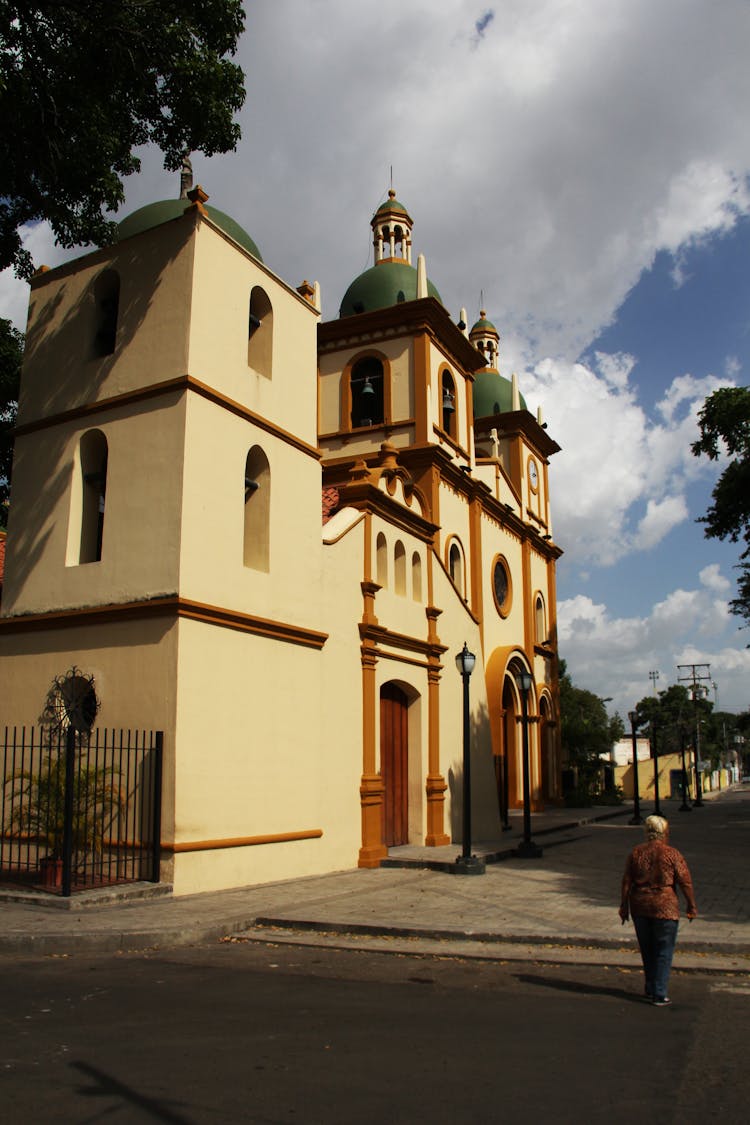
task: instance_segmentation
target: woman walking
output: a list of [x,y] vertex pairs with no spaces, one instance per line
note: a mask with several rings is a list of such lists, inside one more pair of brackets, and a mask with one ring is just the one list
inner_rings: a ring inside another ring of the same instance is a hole
[[667,989],[680,916],[680,908],[676,887],[680,888],[686,900],[686,913],[690,922],[697,914],[691,878],[686,861],[679,851],[668,844],[669,826],[665,817],[651,815],[645,821],[646,842],[635,847],[628,857],[623,878],[619,913],[623,924],[632,916],[641,954],[645,977],[645,996],[656,1006],[665,1006],[671,1003],[667,995]]

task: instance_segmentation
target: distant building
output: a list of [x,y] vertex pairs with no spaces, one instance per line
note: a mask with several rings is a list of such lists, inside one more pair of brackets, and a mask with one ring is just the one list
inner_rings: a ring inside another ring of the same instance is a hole
[[266,266],[254,241],[197,187],[189,198],[147,205],[120,223],[119,241],[33,278],[18,417],[5,583],[0,621],[0,721],[35,723],[51,682],[73,666],[94,679],[102,726],[162,729],[166,755],[162,831],[162,876],[181,894],[380,863],[391,848],[407,842],[429,847],[461,839],[462,687],[454,662],[464,643],[478,656],[471,687],[474,840],[499,838],[504,776],[510,808],[522,803],[520,671],[532,673],[529,731],[533,807],[560,800],[555,564],[561,552],[552,533],[548,462],[559,447],[527,409],[515,381],[498,373],[499,334],[484,312],[471,328],[450,318],[421,260],[412,264],[412,220],[393,192],[371,219],[375,263],[348,287],[337,319],[321,324],[317,287],[288,285]]

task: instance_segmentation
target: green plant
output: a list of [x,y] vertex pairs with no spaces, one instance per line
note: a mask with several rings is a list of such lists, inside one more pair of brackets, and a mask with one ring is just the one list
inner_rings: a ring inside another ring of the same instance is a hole
[[[35,837],[47,847],[46,858],[57,859],[62,858],[65,822],[65,791],[66,779],[65,752],[60,752],[55,759],[51,758],[37,771],[21,771],[13,777],[11,828],[29,837]],[[120,777],[103,768],[84,765],[83,756],[79,752],[74,760],[72,806],[72,839],[74,852],[101,852],[105,836],[123,804],[123,798],[116,783]]]

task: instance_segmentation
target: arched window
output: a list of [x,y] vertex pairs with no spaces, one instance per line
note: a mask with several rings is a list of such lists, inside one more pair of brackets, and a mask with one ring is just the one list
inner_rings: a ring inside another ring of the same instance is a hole
[[102,272],[97,278],[94,284],[95,320],[94,356],[103,357],[114,353],[116,344],[120,291],[120,278],[114,270],[109,269]]
[[251,291],[248,314],[248,345],[247,358],[248,366],[258,373],[268,378],[272,376],[273,342],[273,311],[269,297],[261,287],[255,286]]
[[394,587],[396,594],[403,596],[406,594],[406,558],[404,545],[400,540],[395,545],[394,560]]
[[99,430],[92,430],[83,435],[80,442],[81,496],[81,524],[78,563],[100,562],[102,556],[108,457],[108,447],[105,435]]
[[537,594],[535,601],[535,634],[536,644],[543,644],[547,639],[545,605],[544,600],[541,594]]
[[456,403],[455,384],[451,374],[446,370],[442,372],[440,389],[441,401],[441,427],[451,437],[455,439],[456,431]]
[[460,546],[457,540],[453,540],[450,546],[448,556],[448,568],[451,579],[462,597],[464,597],[464,589],[463,556]]
[[387,545],[385,536],[382,532],[378,534],[376,542],[376,573],[377,583],[382,587],[388,586],[388,568]]
[[382,361],[373,356],[367,356],[357,361],[352,368],[350,379],[351,401],[351,429],[380,425],[384,422],[384,374]]
[[421,602],[422,598],[422,567],[421,558],[418,552],[414,552],[412,559],[412,596],[414,601]]
[[270,468],[266,455],[259,446],[253,446],[248,453],[245,464],[244,485],[244,517],[243,560],[245,567],[267,572],[270,568]]

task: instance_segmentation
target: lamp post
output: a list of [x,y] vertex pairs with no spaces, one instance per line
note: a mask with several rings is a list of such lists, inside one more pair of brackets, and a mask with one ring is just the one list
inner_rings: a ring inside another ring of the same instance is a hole
[[628,715],[631,725],[633,764],[634,806],[634,811],[629,823],[633,825],[637,825],[642,823],[642,818],[640,814],[640,802],[637,747],[637,740],[636,729],[638,716],[636,711],[631,711]]
[[469,680],[475,666],[476,658],[465,642],[462,650],[456,657],[456,666],[462,677],[463,687],[463,812],[462,855],[456,858],[455,874],[476,875],[485,873],[485,860],[471,854],[471,784],[470,739]]
[[528,720],[528,694],[532,685],[532,677],[528,671],[524,670],[517,674],[516,681],[521,695],[522,705],[523,735],[523,752],[522,756],[523,774],[523,840],[515,850],[517,856],[525,858],[537,858],[543,854],[542,849],[531,840],[530,814],[530,778],[529,755]]
[[657,746],[656,735],[657,727],[655,723],[651,723],[651,751],[654,768],[654,792],[655,796],[654,807],[654,814],[661,817],[659,786],[658,751]]
[[693,811],[687,801],[688,781],[685,753],[685,734],[683,729],[680,733],[681,741],[681,762],[682,784],[682,802],[679,807],[679,811]]

